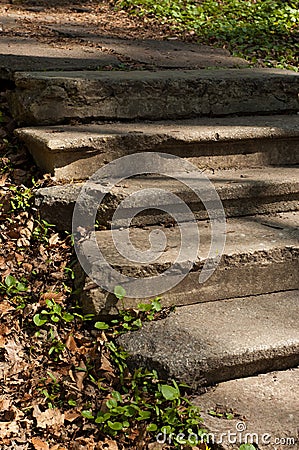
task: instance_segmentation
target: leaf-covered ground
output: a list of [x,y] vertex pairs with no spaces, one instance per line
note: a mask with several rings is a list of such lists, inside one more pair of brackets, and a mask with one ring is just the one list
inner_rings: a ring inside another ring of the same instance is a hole
[[117,3],[118,7],[127,10],[135,17],[140,17],[144,19],[156,19],[161,24],[180,33],[201,43],[226,48],[234,55],[242,57],[253,63],[265,66],[298,70],[299,40],[299,14],[298,1],[294,0],[166,0],[119,0]]

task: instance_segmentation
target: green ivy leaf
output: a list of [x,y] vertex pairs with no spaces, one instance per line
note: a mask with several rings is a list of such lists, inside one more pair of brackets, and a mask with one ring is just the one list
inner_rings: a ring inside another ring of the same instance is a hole
[[41,315],[39,314],[37,314],[33,317],[33,321],[35,325],[39,327],[40,326],[44,325],[47,321],[47,319],[43,319]]
[[114,422],[108,421],[107,423],[110,429],[111,428],[112,430],[119,431],[123,429],[123,424],[119,422]]
[[58,316],[53,315],[52,314],[51,319],[54,323],[58,323],[59,321],[60,320]]
[[17,281],[12,275],[8,275],[5,279],[5,284],[8,288],[16,285]]
[[142,326],[142,322],[141,319],[138,319],[136,320],[131,324],[139,328],[143,327]]
[[239,449],[240,450],[256,450],[256,448],[251,444],[242,444]]
[[73,321],[74,317],[75,316],[69,313],[64,313],[62,317],[65,322],[69,322]]
[[151,416],[151,412],[149,411],[144,411],[140,410],[139,412],[139,416],[136,419],[136,420],[141,421],[149,419]]
[[114,291],[114,295],[115,295],[117,299],[121,300],[125,297],[126,293],[125,289],[121,286],[115,286]]
[[55,304],[52,300],[48,299],[46,299],[46,302],[45,300],[47,306],[50,308],[52,308]]
[[25,284],[20,282],[17,282],[16,284],[16,288],[18,291],[19,292],[23,292],[27,291],[27,288]]
[[90,419],[94,419],[94,417],[91,411],[89,410],[83,410],[82,412],[81,410],[81,415],[85,418]]
[[111,396],[119,402],[122,402],[122,398],[121,394],[117,391],[113,391],[111,395],[113,395]]
[[95,420],[95,423],[103,423],[110,419],[111,415],[111,413],[107,413],[103,414],[102,412],[99,412]]
[[147,431],[152,432],[158,431],[157,430],[158,428],[156,424],[152,423],[147,426]]
[[158,297],[152,301],[151,304],[153,309],[157,312],[161,311],[162,307],[160,302],[160,298]]
[[94,326],[96,329],[103,330],[109,329],[109,325],[107,323],[103,322],[96,322]]
[[165,399],[171,401],[179,398],[180,396],[180,392],[175,388],[171,386],[167,385],[160,385],[160,389],[162,394]]
[[139,310],[139,311],[143,312],[147,312],[151,310],[152,306],[151,304],[139,303],[137,306]]
[[117,407],[117,400],[113,398],[112,398],[108,400],[107,399],[106,406],[110,409]]

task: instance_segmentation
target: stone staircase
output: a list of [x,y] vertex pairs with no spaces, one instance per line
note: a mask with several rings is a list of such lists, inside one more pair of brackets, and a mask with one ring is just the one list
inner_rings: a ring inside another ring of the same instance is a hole
[[[140,331],[123,336],[121,342],[131,355],[131,364],[143,364],[156,369],[165,377],[189,383],[195,390],[221,382],[220,387],[236,378],[253,377],[257,374],[294,368],[299,364],[299,178],[299,75],[289,71],[244,68],[240,69],[86,72],[46,72],[16,73],[15,88],[9,99],[11,110],[19,126],[15,134],[25,143],[39,167],[55,176],[58,185],[36,191],[36,202],[44,219],[61,229],[70,230],[75,204],[85,180],[99,169],[123,156],[162,153],[166,165],[168,154],[182,158],[182,170],[171,179],[171,170],[160,172],[128,178],[111,186],[97,180],[89,182],[90,197],[86,196],[85,213],[92,215],[94,198],[104,198],[96,215],[100,231],[96,231],[96,240],[106,260],[125,277],[132,276],[143,280],[145,299],[148,276],[159,276],[172,265],[180,251],[180,231],[167,212],[173,207],[173,197],[157,195],[156,187],[169,192],[189,207],[194,216],[200,236],[200,246],[196,261],[181,282],[162,294],[162,305],[176,305],[178,309],[167,318],[145,326]],[[227,219],[225,248],[217,269],[205,283],[198,284],[199,273],[210,258],[211,226],[205,203],[181,181],[198,176],[201,170],[211,180],[222,202]],[[167,235],[167,245],[156,260],[151,263],[128,261],[114,247],[110,228],[112,221],[118,241],[123,239],[128,217],[135,214],[130,231],[133,243],[140,250],[149,249],[149,233]],[[114,297],[81,272],[77,274],[85,310],[100,315],[115,313],[118,306]],[[79,246],[79,254],[88,256],[95,277],[103,268],[87,232]],[[114,210],[127,196],[146,189],[138,200],[148,208],[142,211],[132,203],[122,209],[122,215],[113,221]],[[196,240],[194,228],[182,211],[180,217],[190,252]],[[189,252],[174,269],[173,278],[188,265]],[[135,306],[141,300],[133,296],[126,301],[126,306]],[[195,169],[190,175],[185,164],[192,163]],[[287,371],[290,380],[295,372]],[[293,424],[298,422],[298,409]],[[222,448],[235,448],[223,443]],[[299,406],[293,398],[293,407]]]

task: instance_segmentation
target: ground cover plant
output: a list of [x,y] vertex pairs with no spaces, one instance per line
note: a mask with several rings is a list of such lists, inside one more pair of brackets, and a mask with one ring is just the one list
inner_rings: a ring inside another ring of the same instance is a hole
[[175,31],[187,33],[200,43],[226,48],[234,55],[243,57],[252,63],[265,66],[298,70],[299,40],[299,9],[297,0],[175,0],[171,1],[167,0],[118,0],[117,7],[128,11],[133,15],[150,19],[157,19],[161,24],[169,26]]

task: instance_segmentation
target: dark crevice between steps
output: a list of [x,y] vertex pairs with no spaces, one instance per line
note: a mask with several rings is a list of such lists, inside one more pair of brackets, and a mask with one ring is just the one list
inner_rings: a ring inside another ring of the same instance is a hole
[[[144,119],[140,118],[130,118],[128,119],[124,118],[108,119],[103,116],[91,116],[85,119],[83,118],[67,118],[58,121],[53,125],[47,122],[39,124],[30,121],[26,122],[18,122],[18,126],[22,127],[43,126],[55,126],[72,125],[80,124],[84,125],[96,123],[106,125],[104,124],[123,123],[130,123],[134,124],[149,123],[153,123],[161,121],[163,119],[148,118]],[[254,114],[251,112],[246,113],[244,112],[240,113],[226,114],[211,114],[213,113],[199,115],[195,114],[177,116],[174,118],[169,118],[164,120],[171,121],[182,120],[186,119],[187,120],[203,118],[218,118],[262,116],[269,116],[271,113],[271,116],[280,115],[289,116],[294,114],[298,114],[298,109],[289,109],[291,110],[276,111],[269,113],[269,111],[254,112]]]

